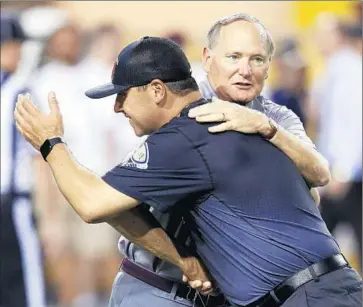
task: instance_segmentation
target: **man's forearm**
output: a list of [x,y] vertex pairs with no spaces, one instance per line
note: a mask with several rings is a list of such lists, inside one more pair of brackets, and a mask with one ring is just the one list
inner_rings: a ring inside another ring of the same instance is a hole
[[[59,188],[68,201],[79,215],[85,220],[92,219],[88,217],[99,215],[93,211],[102,210],[97,203],[102,203],[104,200],[98,197],[107,198],[107,191],[102,192],[108,185],[99,177],[76,162],[64,144],[57,144],[49,155],[47,159]],[[167,235],[150,213],[148,214],[140,208],[135,208],[121,213],[116,203],[115,210],[108,210],[108,216],[100,220],[108,223],[131,241],[143,247],[153,254],[176,265],[182,269],[184,268],[188,257],[182,258],[179,252]]]
[[327,160],[309,144],[305,144],[300,138],[280,127],[273,138],[269,141],[273,144],[287,155],[296,165],[303,176],[309,183],[312,187],[323,186],[329,182],[330,178],[330,173]]
[[[100,177],[81,165],[75,160],[65,144],[57,144],[49,155],[47,160],[56,181],[59,189],[72,207],[84,221],[89,223],[100,222],[105,218],[117,215],[122,211],[128,209],[127,207],[120,209],[120,204],[115,202],[111,197],[114,195],[114,189],[104,182]],[[125,194],[123,198],[128,198]]]
[[164,230],[148,210],[141,207],[137,207],[127,211],[106,221],[124,236],[132,242],[144,248],[151,253],[162,259],[174,264],[180,268],[183,274],[187,276],[189,280],[198,280],[205,281],[209,280],[207,272],[199,260],[194,256],[190,255],[186,255],[184,251],[175,246]]
[[121,214],[105,221],[109,224],[130,241],[142,247],[151,253],[162,259],[174,264],[182,269],[187,258],[185,255],[181,256],[180,252],[168,236],[165,231],[156,220],[149,211],[139,207],[126,211]]
[[[94,216],[100,216],[99,222],[104,221],[108,223],[131,241],[143,247],[150,252],[155,255],[178,266],[184,272],[188,271],[188,275],[195,279],[203,279],[199,276],[204,276],[198,261],[195,257],[182,257],[180,252],[161,227],[152,215],[136,207],[132,210],[120,209],[119,205],[111,200],[103,200],[109,197],[111,187],[106,184],[102,179],[76,162],[64,144],[57,144],[49,155],[47,160],[51,168],[59,188],[68,201],[81,217],[87,222],[94,221]],[[108,205],[107,215],[98,212],[104,212],[104,203],[112,205]]]

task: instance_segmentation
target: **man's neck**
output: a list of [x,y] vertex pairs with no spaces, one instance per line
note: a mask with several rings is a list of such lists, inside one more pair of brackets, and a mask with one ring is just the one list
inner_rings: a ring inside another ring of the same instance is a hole
[[198,100],[202,99],[202,97],[199,91],[194,91],[192,92],[187,94],[183,96],[173,95],[174,97],[172,98],[171,107],[165,112],[167,112],[165,117],[162,121],[160,126],[162,126],[171,121],[173,118],[178,117],[183,109],[192,103]]

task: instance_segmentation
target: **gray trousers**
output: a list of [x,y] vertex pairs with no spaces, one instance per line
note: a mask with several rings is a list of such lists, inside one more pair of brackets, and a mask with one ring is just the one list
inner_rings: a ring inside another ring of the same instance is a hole
[[281,307],[362,307],[362,280],[358,273],[353,269],[346,267],[321,276],[318,281],[311,281],[299,288]]
[[195,303],[192,298],[189,300],[176,296],[177,287],[174,287],[171,293],[168,293],[151,286],[121,271],[120,271],[115,278],[109,303],[109,307],[187,307],[209,307]]
[[[353,269],[346,267],[321,276],[318,281],[312,281],[300,287],[281,307],[362,307],[362,280],[358,273]],[[193,303],[193,301],[177,297],[174,292],[168,293],[162,291],[134,278],[123,272],[119,272],[115,279],[109,304],[109,307],[182,307],[186,306],[197,307],[205,307]]]

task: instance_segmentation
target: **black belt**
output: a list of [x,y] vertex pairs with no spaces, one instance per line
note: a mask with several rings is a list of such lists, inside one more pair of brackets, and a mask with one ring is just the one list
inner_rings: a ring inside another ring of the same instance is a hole
[[[262,297],[256,301],[242,307],[279,307],[301,286],[312,280],[318,281],[319,277],[325,274],[333,271],[345,266],[349,265],[345,258],[342,254],[337,254],[325,259],[310,266],[309,267],[298,272],[284,281],[267,294]],[[231,305],[234,306],[241,306],[239,305]]]
[[[134,263],[126,258],[124,258],[121,264],[120,269],[129,275],[150,285],[166,292],[171,293],[174,286],[175,282],[158,275]],[[216,296],[207,296],[199,295],[196,290],[193,289],[185,284],[178,283],[176,294],[176,296],[184,298],[193,301],[194,299],[197,304],[203,303],[206,306],[210,307],[215,306],[219,306],[223,305],[226,301],[224,296],[220,295]]]

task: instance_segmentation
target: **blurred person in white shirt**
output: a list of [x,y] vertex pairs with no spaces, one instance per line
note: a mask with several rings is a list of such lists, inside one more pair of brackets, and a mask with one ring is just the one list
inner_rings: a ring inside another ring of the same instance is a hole
[[[83,77],[80,81],[84,92],[91,87],[101,83],[103,80],[111,78],[111,72],[120,49],[122,47],[122,43],[119,29],[115,26],[111,24],[105,24],[100,26],[90,33],[91,37],[89,47],[89,51],[80,63],[78,67],[82,70]],[[102,164],[94,170],[104,173],[108,166],[118,163],[120,158],[124,157],[138,144],[142,141],[142,138],[137,137],[130,126],[126,117],[117,117],[113,111],[114,99],[105,99],[104,103],[109,104],[110,108],[105,109],[104,105],[93,103],[83,95],[83,99],[85,99],[87,107],[93,109],[96,116],[95,120],[102,121],[104,126],[107,131],[106,135],[110,140],[112,150],[109,149],[104,155],[108,157],[107,161],[100,159]],[[121,120],[125,137],[120,139],[115,129],[119,129]],[[100,133],[99,129],[93,125],[93,133]],[[101,113],[103,118],[98,118]]]
[[[47,110],[48,105],[45,99],[48,92],[52,90],[60,93],[60,107],[67,118],[64,123],[67,142],[72,146],[74,156],[87,167],[100,175],[122,158],[130,150],[135,146],[136,138],[128,144],[129,140],[125,138],[122,145],[116,142],[113,136],[116,117],[112,112],[105,112],[106,108],[98,104],[93,104],[83,95],[84,91],[105,78],[105,74],[109,75],[109,67],[111,63],[111,58],[115,59],[120,46],[115,47],[115,56],[110,55],[110,49],[100,48],[100,41],[108,42],[104,35],[98,35],[89,48],[92,52],[86,59],[82,60],[81,55],[84,45],[84,37],[79,28],[74,25],[68,24],[56,31],[49,39],[45,48],[45,62],[34,77],[32,85],[32,95],[41,109]],[[56,292],[59,302],[63,306],[100,306],[98,294],[98,281],[103,279],[102,286],[106,292],[111,288],[113,278],[118,269],[119,259],[116,246],[118,235],[109,225],[85,225],[68,205],[54,184],[52,191],[48,193],[49,205],[42,208],[42,216],[40,224],[40,230],[47,258],[52,274]],[[50,176],[49,170],[45,167],[44,171]],[[110,63],[101,58],[101,53]],[[50,181],[54,182],[53,178],[49,177]]]
[[[101,175],[109,169],[117,164],[134,148],[144,139],[136,136],[126,117],[117,116],[113,111],[114,99],[110,98],[104,100],[102,104],[96,103],[83,95],[82,102],[88,110],[87,116],[93,116],[89,121],[88,134],[91,138],[87,141],[88,149],[87,157],[81,160],[89,168]],[[79,81],[82,88],[80,92],[82,94],[91,87],[96,86],[106,80],[111,78],[111,71],[116,59],[122,44],[119,30],[114,26],[110,24],[106,24],[98,27],[90,33],[91,37],[89,48],[89,52],[79,65],[82,77]],[[110,294],[114,277],[118,271],[121,257],[117,249],[117,244],[120,234],[108,225],[100,223],[91,225],[81,224],[87,229],[89,236],[94,239],[88,243],[88,249],[92,248],[92,253],[95,264],[94,278],[100,281],[97,289],[103,292],[106,301]],[[123,130],[121,139],[119,133],[120,128]],[[108,103],[108,107],[104,106]]]
[[[50,272],[51,283],[55,285],[55,292],[58,300],[61,306],[71,306],[72,301],[80,291],[76,277],[79,273],[77,261],[71,241],[71,229],[75,219],[70,212],[66,211],[63,203],[65,201],[57,189],[54,181],[44,162],[41,171],[44,175],[44,181],[49,184],[48,194],[44,196],[43,206],[40,210],[40,219],[39,228],[45,252],[46,262]],[[62,90],[64,101],[71,98],[77,101],[77,83],[79,79],[76,67],[80,57],[81,46],[79,30],[73,26],[63,26],[51,35],[45,43],[43,56],[39,70],[35,73],[31,85],[31,89],[34,99],[41,109],[46,108],[46,103],[43,98],[45,93],[50,89],[54,89]],[[68,114],[72,114],[66,125],[67,134],[70,134],[70,142],[75,143],[75,153],[81,152],[82,144],[82,137],[77,143],[77,140],[82,133],[82,118],[78,120],[76,114],[80,114],[82,111],[79,106],[73,106],[62,105],[62,109]]]
[[350,224],[355,234],[359,248],[359,265],[361,261],[362,239],[362,116],[362,28],[361,24],[349,25],[340,23],[338,19],[324,16],[325,24],[318,23],[319,48],[326,59],[326,67],[323,74],[316,83],[312,91],[311,98],[312,103],[311,116],[316,121],[317,139],[317,146],[330,163],[332,178],[330,182],[321,192],[322,197],[321,202],[322,215],[330,231],[334,231],[337,225],[343,222]]

